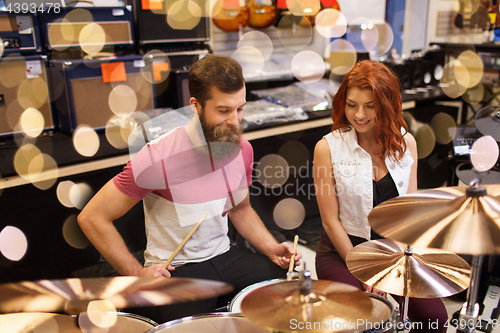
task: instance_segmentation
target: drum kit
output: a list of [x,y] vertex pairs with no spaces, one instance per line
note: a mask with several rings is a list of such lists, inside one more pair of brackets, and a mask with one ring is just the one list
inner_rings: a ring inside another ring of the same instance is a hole
[[[362,282],[377,289],[402,298],[399,309],[395,310],[393,305],[385,298],[342,283],[311,279],[309,271],[294,272],[298,280],[279,279],[262,282],[240,291],[229,305],[228,312],[218,312],[183,318],[158,325],[147,318],[116,311],[120,309],[165,305],[204,299],[226,294],[233,289],[230,285],[222,282],[198,279],[174,278],[148,278],[126,277],[30,281],[0,284],[0,313],[0,330],[11,332],[112,332],[137,333],[204,332],[345,332],[359,331],[372,332],[406,331],[408,298],[435,298],[452,296],[468,288],[466,301],[459,317],[471,325],[459,328],[466,333],[474,331],[479,309],[477,302],[479,280],[483,256],[500,253],[500,185],[483,185],[473,184],[469,186],[447,187],[420,191],[391,199],[375,207],[368,217],[371,228],[386,239],[365,242],[353,248],[345,259],[349,270]],[[99,301],[107,303],[105,315],[99,316],[91,304]],[[471,266],[457,254],[472,255]]]

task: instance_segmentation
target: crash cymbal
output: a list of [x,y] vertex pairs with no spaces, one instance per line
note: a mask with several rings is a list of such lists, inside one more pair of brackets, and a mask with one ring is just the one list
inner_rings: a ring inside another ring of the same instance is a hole
[[500,185],[485,185],[483,186],[472,186],[442,187],[434,189],[420,191],[390,199],[375,207],[368,216],[368,220],[373,230],[383,237],[411,245],[417,248],[438,248],[461,254],[479,255],[494,254],[500,253]]
[[500,142],[500,106],[487,106],[477,111],[475,118],[474,123],[478,130],[484,135],[488,135],[492,136],[495,140]]
[[470,280],[470,266],[466,261],[454,253],[438,249],[414,249],[401,243],[386,239],[381,239],[360,244],[355,247],[347,254],[346,261],[347,266],[356,278],[370,286],[394,295],[422,298],[428,298],[447,297],[458,293],[468,288]]
[[86,311],[89,302],[96,300],[109,300],[117,309],[164,305],[210,298],[229,293],[234,288],[226,283],[208,280],[181,278],[143,278],[128,276],[107,278],[88,278],[82,279],[74,278],[59,280],[49,280],[27,281],[16,283],[0,284],[0,312],[4,313],[23,312],[64,312],[70,314],[78,314]]
[[[272,331],[315,332],[323,332],[346,331],[352,330],[357,323],[361,326],[366,325],[368,321],[374,319],[372,313],[373,303],[366,293],[352,286],[343,283],[320,280],[310,280],[310,288],[302,286],[303,281],[286,281],[262,287],[253,291],[244,298],[241,305],[242,314],[252,322],[257,325]],[[362,327],[355,327],[362,330]]]

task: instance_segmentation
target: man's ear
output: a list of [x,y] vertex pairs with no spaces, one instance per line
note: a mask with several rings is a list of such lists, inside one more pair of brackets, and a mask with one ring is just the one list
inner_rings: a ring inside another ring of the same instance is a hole
[[196,112],[198,115],[199,117],[201,110],[201,105],[200,105],[195,97],[190,97],[189,103],[190,101],[190,106],[194,112]]

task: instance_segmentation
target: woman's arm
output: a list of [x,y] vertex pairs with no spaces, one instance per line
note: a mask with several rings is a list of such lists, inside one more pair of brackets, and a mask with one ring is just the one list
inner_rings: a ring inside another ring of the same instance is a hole
[[418,187],[417,180],[417,174],[418,158],[416,141],[414,137],[409,133],[407,133],[406,136],[409,151],[414,161],[413,165],[411,166],[411,170],[408,189],[407,193],[411,193],[417,191]]
[[338,199],[335,193],[335,183],[329,145],[326,139],[321,139],[316,145],[314,152],[314,165],[313,172],[316,191],[316,197],[322,221],[323,226],[332,243],[337,251],[343,259],[345,261],[348,252],[353,246],[338,217]]

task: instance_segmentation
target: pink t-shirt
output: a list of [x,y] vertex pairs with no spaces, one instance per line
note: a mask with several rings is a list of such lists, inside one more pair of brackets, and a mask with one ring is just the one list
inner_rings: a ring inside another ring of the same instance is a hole
[[[229,246],[227,219],[226,212],[246,197],[252,180],[253,150],[249,142],[243,138],[236,155],[217,162],[193,146],[183,126],[171,132],[159,137],[142,148],[128,163],[122,172],[113,178],[115,186],[123,193],[137,200],[143,200],[147,241],[147,247],[145,253],[146,266],[166,261],[198,220],[208,211],[207,216],[173,262],[173,266],[207,260],[228,250]],[[211,143],[227,145],[227,143]]]

